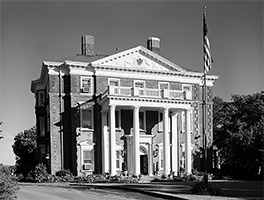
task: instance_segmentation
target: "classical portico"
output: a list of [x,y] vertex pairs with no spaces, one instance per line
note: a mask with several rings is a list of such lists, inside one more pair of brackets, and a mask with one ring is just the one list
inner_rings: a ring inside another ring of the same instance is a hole
[[[162,112],[162,118],[161,123],[163,128],[162,132],[163,154],[159,156],[163,157],[161,165],[163,166],[163,170],[162,174],[167,175],[171,173],[178,174],[179,170],[179,162],[178,155],[179,151],[178,134],[178,123],[180,116],[184,116],[185,125],[184,130],[185,128],[185,173],[190,175],[192,168],[191,135],[191,111],[192,113],[191,101],[185,100],[178,101],[176,100],[153,100],[141,98],[137,98],[110,96],[105,96],[102,105],[103,110],[102,113],[102,126],[103,134],[102,132],[103,160],[103,172],[110,172],[111,175],[116,175],[117,171],[116,162],[116,120],[115,111],[120,107],[132,110],[133,116],[133,121],[130,133],[125,134],[126,143],[125,147],[127,167],[128,172],[134,175],[138,175],[142,173],[142,161],[147,167],[147,175],[153,175],[153,139],[156,135],[146,134],[140,129],[140,110],[156,110]],[[106,120],[108,114],[108,128]],[[185,115],[181,115],[184,111]]]

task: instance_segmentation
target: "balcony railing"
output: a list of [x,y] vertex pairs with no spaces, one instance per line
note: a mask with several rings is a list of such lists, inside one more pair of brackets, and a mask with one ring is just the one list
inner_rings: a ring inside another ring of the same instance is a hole
[[[177,99],[186,99],[187,96],[185,91],[177,90],[159,89],[140,88],[130,87],[108,86],[108,93],[109,95],[128,96],[144,97],[157,98]],[[189,98],[187,99],[191,99],[189,94],[188,96]]]

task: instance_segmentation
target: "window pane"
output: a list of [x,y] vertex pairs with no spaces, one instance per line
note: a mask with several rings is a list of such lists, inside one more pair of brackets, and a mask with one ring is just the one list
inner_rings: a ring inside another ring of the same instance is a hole
[[89,78],[83,78],[82,81],[82,88],[83,92],[90,93],[91,91],[91,79]]
[[45,99],[45,95],[44,91],[39,91],[38,94],[38,106],[44,106]]
[[39,124],[40,132],[40,136],[45,136],[45,119],[46,118],[43,117],[39,118]]
[[116,167],[119,168],[120,168],[120,151],[116,151]]
[[80,125],[84,128],[92,128],[91,119],[91,111],[89,110],[83,110],[85,109],[81,110],[82,114],[81,113],[82,119],[82,125]]
[[135,82],[135,87],[140,88],[144,88],[144,82]]
[[119,81],[117,80],[110,80],[109,83],[111,86],[119,86]]
[[88,164],[92,164],[92,151],[88,150],[84,150],[83,153],[83,163]]

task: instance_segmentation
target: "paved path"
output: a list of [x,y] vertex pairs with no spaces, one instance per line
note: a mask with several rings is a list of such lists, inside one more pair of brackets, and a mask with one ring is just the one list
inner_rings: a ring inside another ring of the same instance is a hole
[[263,200],[263,182],[253,181],[211,181],[210,184],[214,186],[220,187],[222,191],[222,196],[197,195],[190,194],[191,186],[196,183],[192,181],[188,182],[156,182],[133,184],[86,184],[82,185],[85,187],[99,188],[107,190],[116,189],[137,192],[148,195],[165,199],[182,199],[197,200],[195,199],[202,200],[204,199],[209,200],[222,200],[226,199],[231,200],[243,200],[248,199],[253,200]]
[[190,194],[191,186],[197,182],[155,182],[132,184],[92,184],[86,183],[80,184],[72,183],[74,184],[62,183],[51,183],[29,184],[25,183],[19,185],[20,189],[18,193],[19,197],[19,200],[31,200],[39,199],[43,200],[47,199],[49,200],[76,199],[81,200],[85,199],[98,200],[109,200],[113,199],[120,200],[126,199],[127,200],[140,199],[149,200],[168,199],[191,200],[263,200],[263,182],[251,181],[213,181],[209,183],[222,189],[223,196],[195,195]]
[[69,186],[69,184],[54,184],[52,183],[48,184],[42,183],[44,184],[25,183],[19,184],[20,189],[18,191],[18,200],[137,200],[161,200],[161,198],[154,198],[150,196],[135,192],[120,192],[120,190],[105,190],[93,188],[84,187],[76,186]]

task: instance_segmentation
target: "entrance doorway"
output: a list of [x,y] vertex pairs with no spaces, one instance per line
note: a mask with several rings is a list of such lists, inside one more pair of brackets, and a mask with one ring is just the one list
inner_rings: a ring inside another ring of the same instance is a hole
[[142,175],[148,175],[148,156],[146,155],[140,155],[140,171]]

